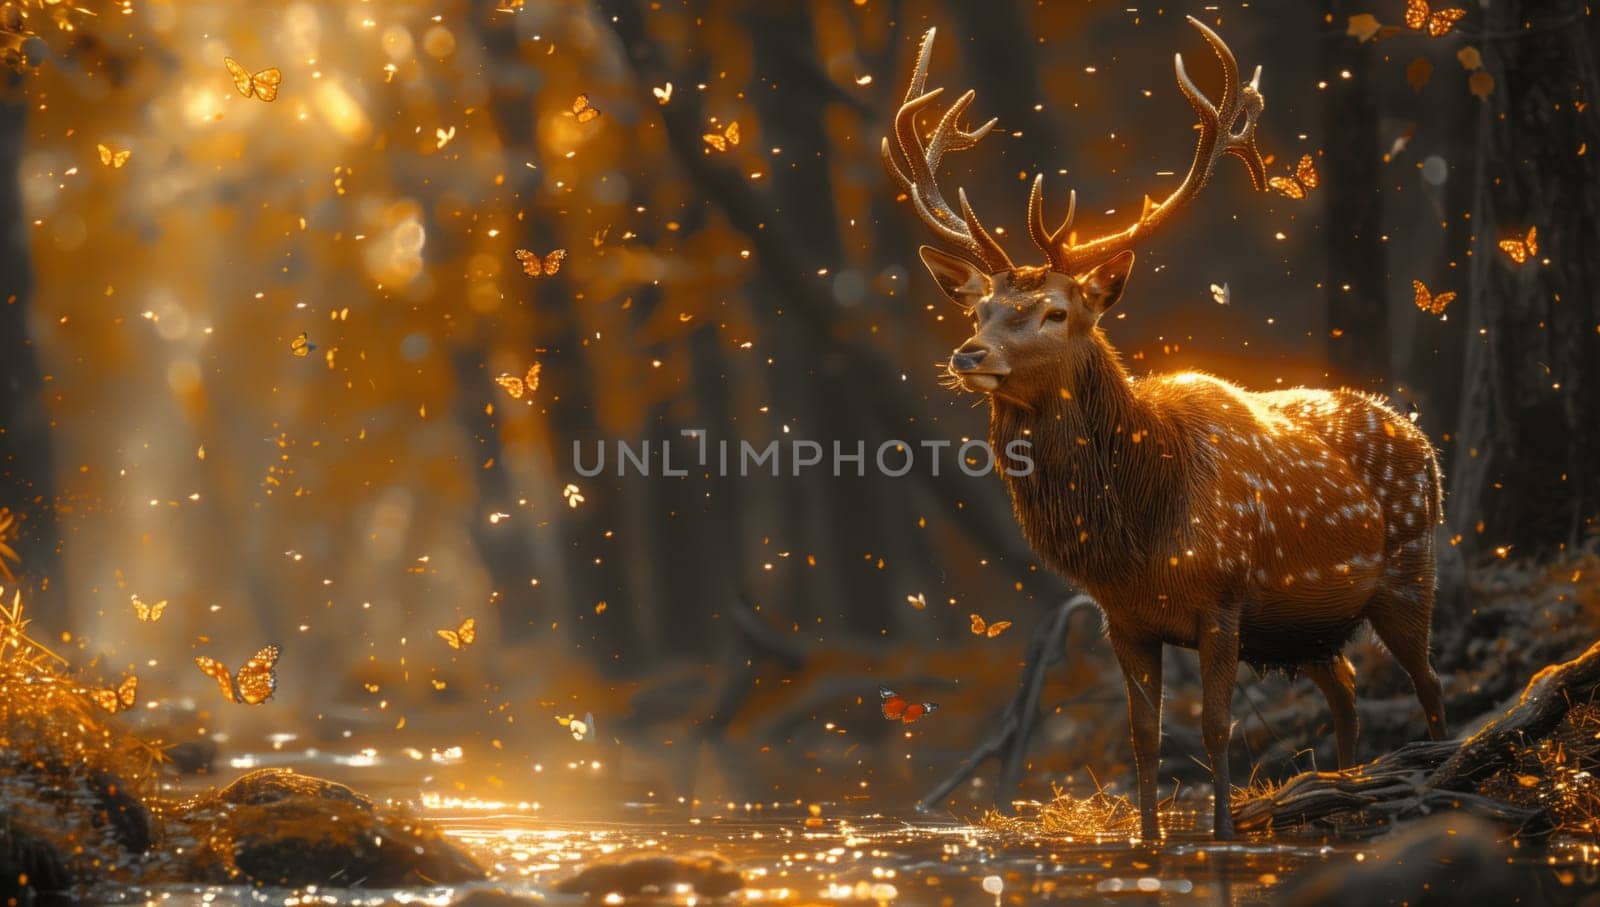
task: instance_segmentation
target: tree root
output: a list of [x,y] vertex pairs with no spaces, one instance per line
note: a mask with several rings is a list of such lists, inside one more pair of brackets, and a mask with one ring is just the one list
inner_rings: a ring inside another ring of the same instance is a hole
[[[1311,772],[1298,775],[1276,788],[1245,793],[1235,804],[1236,826],[1242,830],[1277,830],[1313,826],[1356,837],[1381,831],[1396,821],[1451,809],[1466,810],[1508,827],[1518,836],[1548,835],[1556,826],[1547,808],[1530,796],[1527,803],[1515,803],[1483,793],[1485,783],[1502,771],[1517,768],[1527,750],[1559,728],[1573,706],[1588,704],[1600,689],[1600,642],[1575,659],[1543,669],[1532,678],[1515,704],[1466,740],[1418,742],[1404,746],[1369,763],[1341,772]],[[1536,785],[1550,783],[1530,776]]]

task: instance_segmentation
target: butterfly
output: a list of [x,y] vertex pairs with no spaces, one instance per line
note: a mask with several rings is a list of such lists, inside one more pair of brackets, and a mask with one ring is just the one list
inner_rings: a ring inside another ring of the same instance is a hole
[[455,629],[442,629],[436,630],[436,635],[443,640],[453,649],[462,649],[474,643],[476,636],[475,619],[467,618]]
[[87,694],[96,705],[110,714],[115,714],[134,707],[136,703],[138,680],[136,675],[129,675],[115,688],[97,688],[87,690]]
[[924,593],[917,593],[919,594],[907,596],[908,603],[916,610],[924,610],[927,606],[927,604]]
[[737,121],[732,121],[723,129],[722,133],[712,132],[703,134],[702,138],[706,145],[720,152],[726,152],[729,148],[740,145],[740,128]]
[[317,348],[315,344],[309,342],[307,332],[301,332],[291,343],[290,348],[293,355],[298,358],[305,358],[309,353]]
[[1517,264],[1521,265],[1529,258],[1538,254],[1536,226],[1531,226],[1524,238],[1514,238],[1500,241],[1498,245],[1501,250]]
[[222,694],[229,702],[257,705],[266,702],[275,693],[277,682],[275,667],[281,651],[277,645],[267,645],[258,650],[238,671],[236,676],[231,674],[225,665],[207,656],[199,656],[194,660],[198,668],[217,683]]
[[652,93],[656,98],[659,104],[664,106],[670,102],[673,91],[673,84],[669,81],[662,86],[652,86]]
[[441,127],[436,128],[435,132],[436,144],[436,149],[441,149],[451,142],[455,138],[456,132],[456,127],[452,125],[448,129]]
[[571,732],[574,739],[580,741],[592,741],[595,736],[593,713],[586,713],[584,719],[578,719],[572,716],[557,717],[556,721]]
[[562,263],[567,254],[567,249],[559,248],[551,251],[542,258],[537,254],[524,249],[515,250],[514,255],[522,264],[524,273],[531,277],[548,276],[555,276],[559,271]]
[[281,70],[274,68],[266,69],[253,74],[230,56],[223,61],[239,93],[248,99],[253,94],[265,102],[272,102],[277,97],[282,78]]
[[97,148],[102,164],[117,169],[123,168],[131,156],[131,150],[114,151],[104,144],[97,144]]
[[1228,305],[1231,300],[1231,292],[1226,282],[1220,285],[1214,283],[1209,285],[1210,292],[1215,303],[1219,305]]
[[1011,621],[997,621],[987,624],[980,615],[974,613],[970,615],[971,631],[974,635],[981,635],[993,638],[999,635],[1011,626]]
[[1407,27],[1416,30],[1425,30],[1432,37],[1441,37],[1448,33],[1460,19],[1466,15],[1466,8],[1444,8],[1434,11],[1426,0],[1408,0],[1404,20]]
[[160,620],[168,604],[167,600],[163,600],[147,605],[136,594],[132,599],[132,605],[139,621],[144,622],[155,622]]
[[1320,181],[1313,158],[1310,154],[1302,156],[1297,164],[1293,175],[1286,177],[1273,177],[1268,180],[1269,186],[1287,197],[1298,200],[1306,197],[1309,191],[1318,188]]
[[1430,314],[1441,315],[1450,302],[1456,298],[1457,293],[1452,291],[1432,294],[1421,281],[1413,280],[1414,297],[1416,306],[1421,310]]
[[575,509],[586,500],[577,485],[568,483],[563,490],[563,496],[571,509]]
[[525,376],[521,378],[508,374],[502,374],[494,379],[513,399],[521,400],[525,394],[530,394],[538,389],[542,365],[535,361],[529,367]]
[[571,112],[576,118],[579,123],[587,123],[599,117],[601,112],[598,108],[591,106],[587,94],[579,94],[572,103]]
[[907,700],[898,693],[886,687],[880,687],[881,712],[884,718],[891,721],[898,720],[905,724],[911,724],[939,709],[939,704],[928,701],[914,703]]

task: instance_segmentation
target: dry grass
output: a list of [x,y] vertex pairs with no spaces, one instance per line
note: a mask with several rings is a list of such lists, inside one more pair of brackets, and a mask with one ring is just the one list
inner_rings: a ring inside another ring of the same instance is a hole
[[[1028,838],[1056,837],[1068,840],[1103,841],[1135,838],[1139,830],[1139,811],[1137,803],[1127,796],[1108,792],[1095,781],[1096,789],[1086,796],[1080,797],[1052,784],[1052,798],[1047,801],[1017,801],[1017,815],[1005,815],[995,810],[985,812],[980,821],[984,827],[1009,835]],[[1193,813],[1179,806],[1177,791],[1158,806],[1164,832],[1191,829],[1194,825]]]
[[1589,703],[1572,707],[1555,731],[1539,742],[1518,751],[1516,763],[1498,772],[1480,785],[1479,793],[1520,805],[1541,808],[1548,813],[1558,834],[1594,838],[1600,835],[1600,707]]

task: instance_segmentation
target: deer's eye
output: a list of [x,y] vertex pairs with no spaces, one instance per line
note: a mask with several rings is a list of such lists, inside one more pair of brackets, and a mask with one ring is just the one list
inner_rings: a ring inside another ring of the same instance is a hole
[[1045,314],[1045,321],[1050,322],[1063,322],[1067,320],[1068,314],[1065,309],[1052,309]]

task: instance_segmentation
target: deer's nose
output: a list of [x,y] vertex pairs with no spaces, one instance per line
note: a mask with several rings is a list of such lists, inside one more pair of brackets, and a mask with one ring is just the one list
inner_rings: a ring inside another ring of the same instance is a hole
[[956,351],[951,358],[951,366],[956,371],[970,371],[976,369],[989,352],[988,348],[979,342],[975,341],[969,341]]

